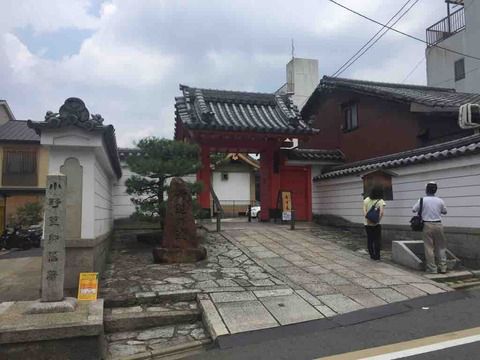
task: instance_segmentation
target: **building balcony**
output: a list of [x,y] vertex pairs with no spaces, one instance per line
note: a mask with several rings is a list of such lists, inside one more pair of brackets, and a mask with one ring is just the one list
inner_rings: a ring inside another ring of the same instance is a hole
[[429,47],[435,45],[453,35],[465,29],[465,16],[464,7],[461,7],[460,9],[452,13],[448,16],[426,29],[426,40]]

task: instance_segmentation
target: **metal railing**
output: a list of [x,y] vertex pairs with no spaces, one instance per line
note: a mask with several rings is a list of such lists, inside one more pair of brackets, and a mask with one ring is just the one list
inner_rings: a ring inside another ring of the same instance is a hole
[[[250,201],[251,200],[225,200],[221,199],[223,200],[219,200],[220,205],[222,208],[224,217],[228,218],[243,217],[248,215],[249,206],[254,206],[259,204],[259,202],[254,200]],[[215,202],[212,198],[212,209],[214,209],[214,215],[215,213]]]
[[448,16],[426,29],[426,39],[428,46],[432,46],[437,44],[447,38],[457,33],[465,28],[465,19],[464,6],[458,10],[452,13]]
[[213,214],[215,215],[216,219],[216,231],[219,232],[221,231],[221,219],[224,215],[224,211],[222,206],[213,188],[214,187],[210,187],[210,191],[212,196],[212,200],[213,204],[212,203]]

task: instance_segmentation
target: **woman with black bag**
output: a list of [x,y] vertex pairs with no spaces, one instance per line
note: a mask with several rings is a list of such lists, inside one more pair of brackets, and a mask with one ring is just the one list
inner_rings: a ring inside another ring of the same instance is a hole
[[381,227],[380,222],[384,214],[385,201],[383,199],[383,188],[379,186],[374,186],[371,191],[368,197],[364,199],[363,206],[364,217],[365,217],[364,223],[367,236],[368,251],[372,260],[380,260],[381,240]]

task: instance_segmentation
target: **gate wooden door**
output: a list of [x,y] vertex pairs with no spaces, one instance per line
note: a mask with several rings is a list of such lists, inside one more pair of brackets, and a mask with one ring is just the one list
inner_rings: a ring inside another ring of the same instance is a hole
[[283,166],[280,170],[280,190],[292,191],[292,201],[296,219],[302,221],[311,221],[311,171],[310,166]]

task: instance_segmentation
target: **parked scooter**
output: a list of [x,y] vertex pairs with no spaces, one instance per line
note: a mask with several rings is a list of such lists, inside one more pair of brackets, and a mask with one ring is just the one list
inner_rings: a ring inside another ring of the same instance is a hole
[[31,226],[25,230],[23,230],[25,235],[29,238],[31,243],[33,247],[39,248],[41,245],[41,241],[43,232],[42,227],[41,225],[33,225]]
[[20,229],[17,225],[12,228],[6,228],[2,234],[0,238],[0,246],[8,250],[15,248],[18,248],[24,250],[28,250],[34,246],[39,247],[40,245],[41,233],[39,237],[37,231],[38,230],[32,231]]

